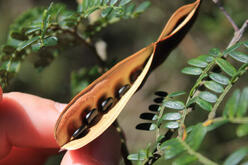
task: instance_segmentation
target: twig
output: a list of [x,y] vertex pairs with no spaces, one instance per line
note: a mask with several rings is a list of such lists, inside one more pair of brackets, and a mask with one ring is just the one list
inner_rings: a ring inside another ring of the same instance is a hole
[[243,24],[241,28],[237,31],[234,33],[234,36],[229,44],[227,48],[231,47],[233,45],[239,41],[243,35],[243,34],[248,26],[248,18]]
[[228,20],[231,24],[235,32],[236,32],[240,29],[238,27],[231,17],[227,12],[224,7],[223,7],[219,1],[220,0],[212,0],[218,7],[223,13]]
[[126,143],[126,139],[124,133],[119,124],[116,120],[113,124],[113,127],[114,125],[116,129],[119,134],[119,135],[121,139],[121,152],[125,165],[132,165],[132,162],[129,160],[127,158],[129,154]]

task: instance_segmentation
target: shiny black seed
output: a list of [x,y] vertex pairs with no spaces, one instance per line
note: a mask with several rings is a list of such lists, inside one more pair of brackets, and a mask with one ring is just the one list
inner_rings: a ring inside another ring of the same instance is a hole
[[71,140],[74,140],[82,137],[86,135],[89,131],[88,126],[86,125],[82,125],[81,127],[76,130],[73,134],[71,138]]
[[151,113],[142,113],[140,116],[141,119],[148,120],[155,120],[155,114]]
[[142,69],[140,68],[135,70],[131,73],[130,78],[130,82],[133,83],[134,83],[134,82],[140,74],[142,71]]
[[158,111],[159,107],[159,105],[153,104],[151,105],[150,105],[148,109],[151,111],[156,112]]
[[118,90],[118,98],[120,98],[130,89],[130,85],[128,84],[127,84],[123,86]]
[[105,113],[110,109],[112,105],[114,100],[112,99],[114,98],[110,97],[108,98],[101,103],[99,109],[100,111]]
[[136,129],[149,131],[154,129],[151,129],[152,123],[140,123],[142,124],[138,124],[136,127]]
[[154,101],[156,103],[162,103],[164,99],[163,97],[157,97],[159,98],[155,98]]
[[157,91],[156,93],[155,91],[155,95],[162,97],[165,97],[169,94],[167,92],[161,91]]
[[93,125],[96,121],[98,117],[98,113],[97,109],[93,109],[87,113],[84,119],[84,123],[86,123],[88,125]]

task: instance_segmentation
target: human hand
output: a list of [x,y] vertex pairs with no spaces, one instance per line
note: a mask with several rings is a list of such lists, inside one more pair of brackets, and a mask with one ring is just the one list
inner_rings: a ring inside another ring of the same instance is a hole
[[[59,148],[54,138],[54,126],[60,112],[62,111],[66,104],[57,103],[51,100],[38,97],[33,95],[15,92],[2,94],[2,91],[0,87],[0,161],[0,165],[42,165],[50,155],[58,153]],[[114,128],[111,127],[95,140],[82,148],[72,151],[67,151],[62,160],[61,165],[75,165],[73,164],[82,165],[109,165],[113,164],[114,165],[118,164],[120,157],[120,137]]]

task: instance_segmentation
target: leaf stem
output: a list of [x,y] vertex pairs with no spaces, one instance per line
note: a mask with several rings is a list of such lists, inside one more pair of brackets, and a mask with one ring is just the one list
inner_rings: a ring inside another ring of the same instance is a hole
[[218,165],[218,164],[207,158],[201,154],[195,151],[186,143],[180,138],[177,138],[179,141],[185,148],[189,154],[195,156],[198,160],[200,162],[205,165]]

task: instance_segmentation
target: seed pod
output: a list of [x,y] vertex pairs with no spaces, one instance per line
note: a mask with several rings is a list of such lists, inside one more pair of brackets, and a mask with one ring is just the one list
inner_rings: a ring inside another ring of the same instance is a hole
[[[151,71],[164,61],[171,51],[178,45],[192,25],[196,17],[199,4],[201,0],[197,0],[193,3],[182,7],[175,12],[169,20],[157,41],[151,44],[123,60],[109,70],[74,97],[60,115],[55,126],[55,139],[62,149],[74,150],[84,146],[96,138],[104,132],[116,119],[133,94],[135,93],[146,79]],[[107,113],[104,113],[98,123],[91,127],[89,132],[84,137],[70,141],[73,132],[70,127],[70,123],[75,123],[76,127],[81,127],[81,114],[88,108],[99,107],[99,101],[103,96],[106,98],[112,98],[114,103],[110,104],[110,100],[102,107],[107,109]],[[114,98],[112,97],[116,95],[116,88],[119,83],[124,84],[131,84],[130,87],[120,99]]]

